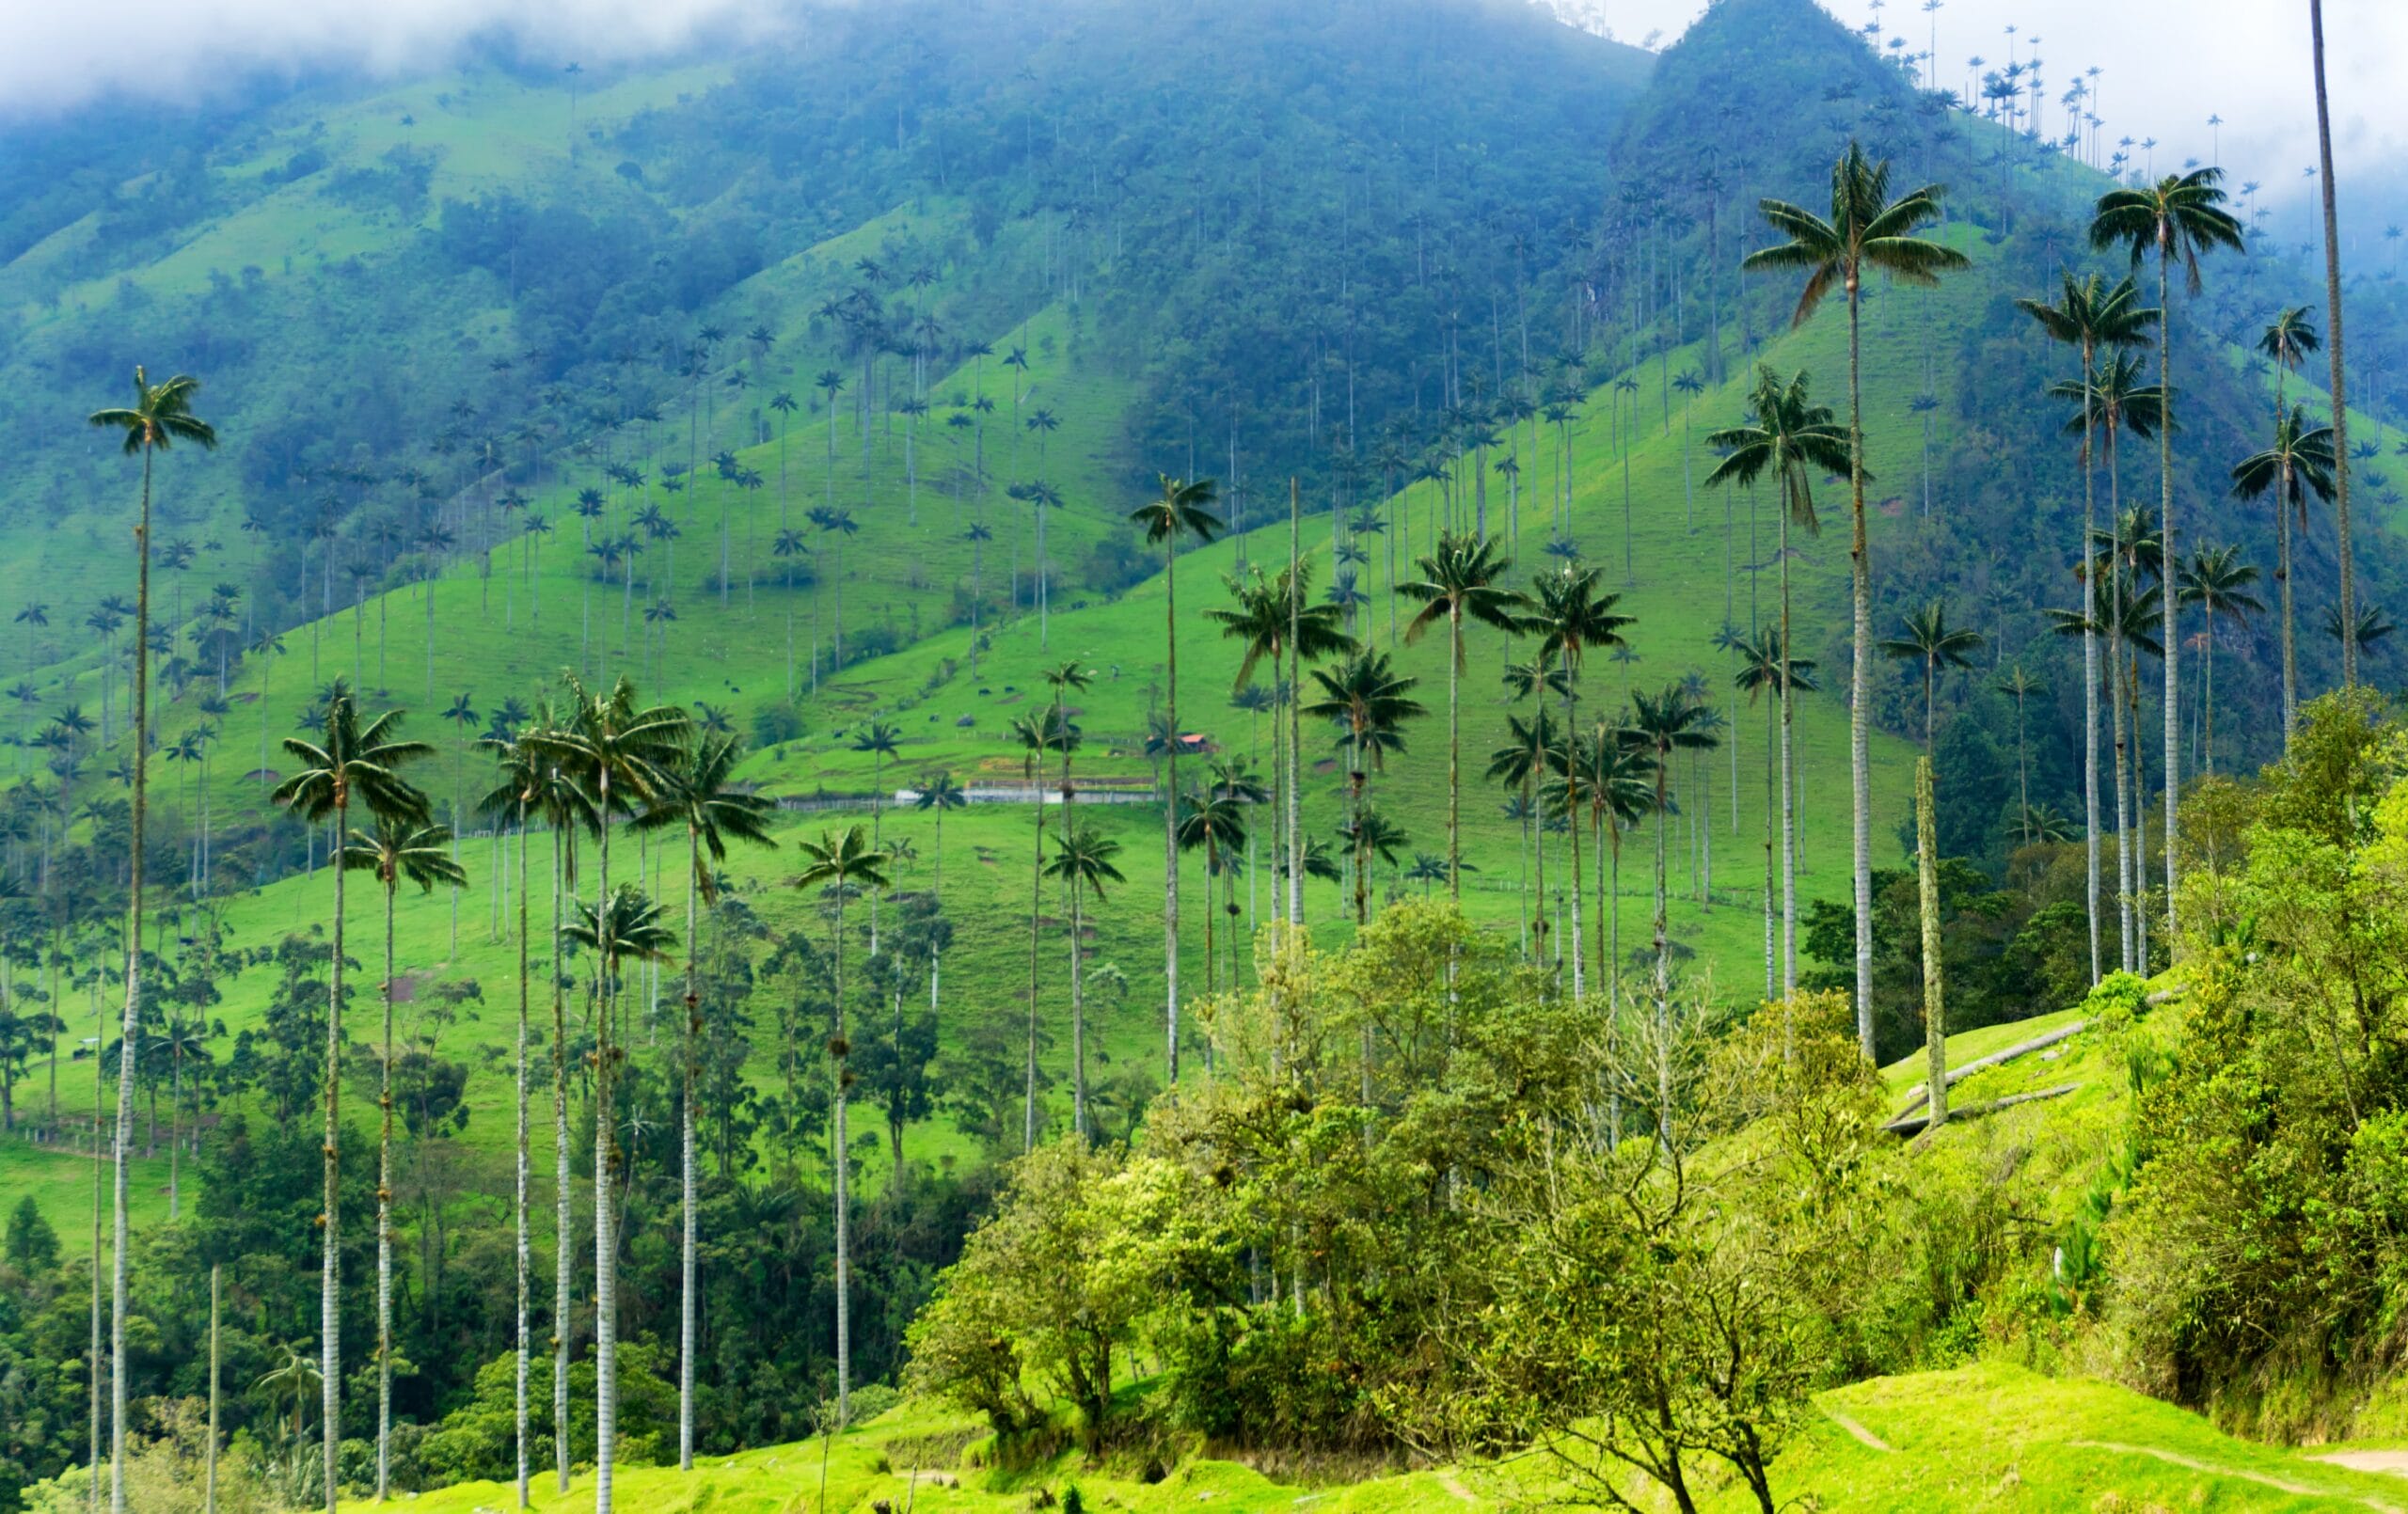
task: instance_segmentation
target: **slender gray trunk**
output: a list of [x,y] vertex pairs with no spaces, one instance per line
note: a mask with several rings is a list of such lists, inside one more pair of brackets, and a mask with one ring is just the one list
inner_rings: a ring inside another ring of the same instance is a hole
[[[137,594],[134,683],[134,770],[131,813],[126,990],[122,1020],[114,1167],[113,1305],[110,1321],[111,1361],[111,1514],[125,1514],[127,1388],[125,1322],[128,1310],[130,1239],[128,1161],[133,1141],[135,1074],[138,1039],[147,800],[149,604],[152,449],[146,441],[140,518],[137,529]],[[96,1063],[105,1049],[95,1040]]]

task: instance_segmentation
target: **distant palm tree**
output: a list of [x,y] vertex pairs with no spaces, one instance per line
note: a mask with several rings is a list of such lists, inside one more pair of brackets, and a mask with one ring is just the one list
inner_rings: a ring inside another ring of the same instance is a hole
[[[1711,729],[1713,708],[1675,683],[1652,697],[1643,690],[1633,694],[1630,726],[1621,733],[1622,745],[1647,754],[1653,767],[1655,831],[1653,941],[1655,955],[1655,996],[1660,1044],[1669,1046],[1671,967],[1668,918],[1667,832],[1673,809],[1672,759],[1676,751],[1709,749],[1720,744]],[[1658,1129],[1663,1140],[1670,1141],[1671,1097],[1671,1057],[1659,1056]]]
[[2249,589],[2261,577],[2258,567],[2242,562],[2238,546],[2228,544],[2213,547],[2201,546],[2179,564],[2176,576],[2178,601],[2202,607],[2207,624],[2203,654],[2204,729],[2203,737],[2204,770],[2213,775],[2213,649],[2218,620],[2241,622],[2266,607]]
[[[1994,683],[1993,689],[2014,701],[2016,709],[2020,817],[2027,823],[2033,812],[2029,798],[2026,705],[2030,697],[2046,692],[2046,686],[2032,676],[2020,662],[2012,665]],[[2023,832],[2023,844],[2031,845],[2034,839],[2027,825]]]
[[1931,287],[1941,274],[1971,266],[1963,253],[1913,233],[1940,216],[1941,185],[1925,186],[1891,198],[1889,163],[1873,164],[1853,141],[1832,168],[1829,221],[1795,205],[1767,198],[1759,207],[1766,221],[1790,240],[1749,255],[1742,267],[1803,272],[1807,278],[1792,318],[1800,326],[1834,289],[1845,290],[1849,319],[1850,408],[1849,445],[1852,506],[1853,654],[1850,695],[1854,910],[1856,932],[1856,1001],[1860,1045],[1868,1056],[1873,1053],[1870,743],[1871,671],[1873,642],[1865,490],[1866,473],[1861,391],[1861,301],[1863,275],[1876,270],[1899,282]]
[[1933,749],[1937,672],[1941,666],[1962,669],[1970,666],[1970,656],[1985,643],[1981,634],[1963,627],[1951,627],[1947,623],[1945,603],[1936,598],[1909,613],[1905,622],[1903,635],[1882,640],[1878,649],[1891,659],[1921,661],[1925,708],[1925,733],[1926,754]]
[[[2336,434],[2336,510],[2339,599],[2336,621],[2357,622],[2350,499],[2350,452],[2343,324],[2343,287],[2329,96],[2326,86],[2322,0],[2308,0],[2318,130],[2319,160],[2329,335],[2329,393]],[[2356,684],[2356,654],[2363,641],[2354,638],[2342,644],[2344,686]]]
[[679,1380],[680,1469],[692,1470],[694,1364],[699,1344],[696,1333],[696,1219],[698,1203],[695,1117],[703,1017],[700,994],[698,901],[717,905],[717,864],[724,862],[729,839],[774,847],[766,827],[776,810],[773,801],[735,784],[733,775],[742,757],[741,742],[728,735],[703,735],[664,767],[663,781],[634,824],[640,831],[683,828],[689,848],[686,931],[688,953],[680,1109],[681,1190],[681,1267]]
[[[854,733],[848,748],[852,752],[871,755],[873,764],[872,815],[872,849],[882,848],[882,763],[886,758],[899,756],[900,729],[890,722],[873,719]],[[873,958],[879,954],[879,922],[877,894],[870,896],[870,954]]]
[[1812,534],[1819,529],[1812,495],[1813,477],[1851,466],[1852,453],[1829,407],[1812,402],[1807,374],[1802,370],[1784,383],[1769,366],[1761,366],[1750,401],[1752,423],[1711,434],[1708,443],[1728,452],[1705,483],[1751,485],[1769,475],[1780,494],[1777,556],[1780,563],[1781,619],[1770,648],[1788,659],[1769,686],[1778,700],[1782,840],[1783,995],[1795,994],[1797,946],[1794,695],[1799,688],[1814,689],[1813,679],[1798,677],[1792,623],[1790,528],[1793,524]]
[[[1528,597],[1499,583],[1512,564],[1486,537],[1442,533],[1434,552],[1417,560],[1422,577],[1397,586],[1398,592],[1422,607],[1405,628],[1407,644],[1417,641],[1433,624],[1444,621],[1449,630],[1449,781],[1448,855],[1450,870],[1460,870],[1460,681],[1465,663],[1464,625],[1466,618],[1513,635],[1522,629],[1521,610]],[[1460,898],[1460,878],[1450,876],[1450,893]]]
[[[355,803],[375,821],[425,826],[431,819],[428,796],[400,776],[400,767],[434,754],[427,743],[399,739],[402,711],[388,711],[363,724],[348,682],[338,677],[326,701],[318,742],[287,736],[283,749],[303,766],[273,790],[271,801],[288,808],[309,825],[330,822],[336,839],[349,834],[349,816]],[[333,1514],[340,1492],[340,1301],[339,1114],[343,992],[344,879],[349,867],[334,866],[334,899],[327,1037],[323,1094],[325,1108],[321,1302],[321,1365],[325,1438],[323,1469],[328,1514]]]
[[1131,513],[1131,522],[1143,528],[1147,542],[1163,549],[1165,616],[1166,717],[1172,736],[1165,752],[1165,781],[1164,786],[1165,879],[1166,1068],[1168,1083],[1177,1084],[1179,1072],[1179,870],[1177,865],[1179,786],[1176,763],[1182,738],[1178,724],[1176,560],[1181,539],[1192,537],[1200,544],[1209,543],[1223,528],[1222,520],[1208,508],[1218,499],[1214,480],[1184,480],[1158,474],[1159,495]]
[[[2079,350],[2083,371],[2078,388],[2058,385],[2048,392],[2074,398],[2080,409],[2081,460],[2084,482],[2083,553],[2096,528],[2095,516],[2097,440],[2102,417],[2097,402],[2101,351],[2116,355],[2146,342],[2149,329],[2163,314],[2139,306],[2136,283],[2129,275],[2111,288],[2096,274],[2078,279],[2069,272],[2062,275],[2062,293],[2056,304],[2020,298],[2016,303],[2052,339]],[[2098,778],[2099,646],[2095,625],[2083,632],[2085,700],[2084,759],[2086,898],[2093,983],[2100,975],[2099,869]]]
[[833,1064],[833,1131],[837,1343],[837,1424],[840,1428],[849,1420],[850,1330],[849,1299],[849,1151],[847,1115],[852,1075],[848,1065],[849,1047],[844,984],[844,907],[847,895],[856,889],[874,891],[889,888],[888,855],[872,845],[863,827],[854,823],[840,834],[824,830],[817,841],[798,844],[806,864],[794,885],[800,889],[823,888],[833,899],[832,957],[835,1027],[829,1047]]
[[1578,784],[1569,753],[1576,733],[1579,676],[1589,651],[1625,646],[1622,632],[1635,618],[1615,610],[1620,595],[1601,591],[1599,570],[1564,561],[1557,571],[1536,576],[1523,623],[1527,631],[1538,639],[1539,655],[1561,665],[1565,738],[1559,772],[1569,788],[1558,796],[1571,827],[1572,871],[1570,936],[1575,998],[1587,992],[1580,908],[1582,875],[1578,846],[1579,828],[1576,810],[1571,809]]
[[[135,610],[133,729],[135,733],[128,873],[129,910],[125,1001],[121,1033],[123,1046],[139,1044],[140,962],[147,812],[148,690],[152,471],[154,454],[183,441],[211,451],[217,445],[214,428],[193,414],[191,405],[200,381],[181,373],[154,386],[139,365],[134,372],[135,402],[129,407],[102,409],[88,416],[88,424],[121,434],[123,453],[142,457],[142,489],[136,534],[137,581]],[[127,1402],[126,1329],[131,1248],[127,1157],[133,1136],[134,1059],[120,1055],[118,1128],[114,1152],[113,1309],[111,1317],[112,1449],[111,1514],[124,1514]],[[30,627],[46,623],[46,615],[38,607],[20,616]]]
[[1357,928],[1368,923],[1367,860],[1360,823],[1367,811],[1369,773],[1385,769],[1386,753],[1403,749],[1402,722],[1426,715],[1425,707],[1410,696],[1418,680],[1393,670],[1386,653],[1357,651],[1334,670],[1317,668],[1310,671],[1323,696],[1305,706],[1302,714],[1332,721],[1339,728],[1339,742],[1349,749],[1350,830],[1354,833],[1354,899]]
[[[1795,818],[1793,791],[1788,783],[1775,783],[1789,771],[1787,742],[1776,739],[1775,722],[1786,718],[1792,689],[1815,690],[1815,659],[1791,655],[1778,630],[1766,628],[1738,648],[1743,661],[1734,682],[1754,701],[1761,695],[1770,694],[1766,702],[1767,719],[1765,901],[1766,986],[1767,1001],[1794,995],[1796,988]],[[1775,953],[1775,836],[1776,817],[1782,844],[1782,877],[1779,910],[1784,924],[1783,946]],[[1776,955],[1780,965],[1780,987],[1775,986]]]
[[[610,883],[610,834],[615,821],[653,799],[668,783],[668,771],[681,757],[691,727],[683,710],[671,705],[640,706],[633,685],[623,676],[597,693],[574,675],[564,678],[562,718],[558,725],[535,734],[544,752],[578,790],[597,840],[596,905],[578,907],[590,928],[608,926],[638,945],[651,939],[655,960],[660,942],[645,933],[656,923],[660,907],[631,887],[613,896]],[[614,1486],[617,1424],[618,1239],[609,1194],[616,1184],[621,1154],[608,1102],[621,1052],[613,1025],[616,974],[609,970],[601,975],[595,1018],[595,1147],[594,1158],[596,1448],[595,1459],[597,1514],[608,1514]],[[602,950],[595,941],[577,935],[573,924],[562,938]]]
[[2277,582],[2281,643],[2284,735],[2287,752],[2295,722],[2297,697],[2291,562],[2293,530],[2305,531],[2308,496],[2328,501],[2334,498],[2338,463],[2332,428],[2311,424],[2304,405],[2277,414],[2272,445],[2236,464],[2231,473],[2235,493],[2246,500],[2273,495],[2277,536]]
[[1073,1130],[1082,1141],[1090,1140],[1085,1042],[1083,955],[1083,901],[1089,891],[1100,904],[1105,895],[1104,884],[1126,881],[1114,864],[1120,844],[1066,815],[1062,833],[1055,839],[1056,854],[1045,864],[1045,874],[1066,884],[1070,904],[1069,969],[1072,1007],[1073,1070]]
[[[934,871],[931,892],[942,904],[943,844],[943,817],[948,811],[965,808],[968,802],[966,791],[949,773],[941,771],[922,779],[914,801],[914,808],[934,814]],[[941,943],[931,940],[929,969],[929,997],[931,1013],[938,1011],[941,975]]]
[[378,1376],[377,1499],[382,1502],[388,1494],[391,1402],[391,1233],[394,1032],[394,1011],[397,969],[394,943],[395,901],[404,880],[417,885],[424,894],[439,882],[456,889],[467,885],[467,874],[452,857],[452,838],[449,826],[420,823],[388,813],[374,815],[372,830],[352,829],[338,857],[340,868],[372,873],[387,891],[382,1049],[380,1061],[380,1127],[377,1202],[377,1372]]
[[2351,625],[2352,634],[2344,636],[2340,607],[2337,605],[2328,607],[2322,624],[2325,634],[2337,641],[2351,645],[2361,651],[2393,633],[2396,628],[2380,606],[2369,604],[2360,606]]
[[1031,796],[1035,826],[1029,930],[1023,1154],[1034,1149],[1037,1139],[1038,1045],[1040,927],[1042,909],[1042,873],[1046,833],[1044,796],[1039,784],[1047,753],[1063,749],[1069,738],[1057,711],[1049,706],[1038,712],[1014,718],[1009,728],[1022,753],[1022,771]]
[[[2160,549],[2169,562],[2180,559],[2174,513],[2170,275],[2176,261],[2185,266],[2189,289],[2195,294],[2200,287],[2199,258],[2220,246],[2244,252],[2241,224],[2223,208],[2222,170],[2211,166],[2165,177],[2146,187],[2114,189],[2099,199],[2088,237],[2095,249],[2127,246],[2135,266],[2152,250],[2157,254],[2159,280],[2159,387],[2163,421],[2158,428],[2161,477]],[[2177,939],[2176,875],[2178,843],[2179,749],[2178,607],[2168,603],[2163,611],[2163,838],[2167,939]],[[2345,673],[2354,670],[2353,654],[2345,647]]]

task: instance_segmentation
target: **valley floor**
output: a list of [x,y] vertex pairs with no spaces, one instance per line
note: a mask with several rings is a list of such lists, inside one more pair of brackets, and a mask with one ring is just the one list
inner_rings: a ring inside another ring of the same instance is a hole
[[[1787,1506],[1835,1511],[2030,1510],[2408,1510],[2408,1475],[2337,1464],[2341,1456],[2362,1464],[2408,1461],[2356,1449],[2269,1447],[2227,1437],[2193,1413],[2097,1380],[2048,1378],[2009,1364],[1986,1364],[1878,1380],[1824,1396],[1821,1418],[1780,1459],[1774,1487]],[[1545,1459],[1418,1472],[1312,1488],[1275,1481],[1235,1462],[1197,1458],[1148,1485],[1133,1464],[1083,1468],[1074,1454],[1013,1473],[974,1467],[976,1424],[909,1403],[827,1443],[801,1443],[702,1460],[689,1475],[666,1467],[624,1470],[617,1480],[621,1506],[659,1514],[812,1514],[886,1507],[932,1514],[1019,1512],[1077,1487],[1085,1508],[1142,1511],[1205,1508],[1241,1514],[1307,1508],[1318,1514],[1525,1508],[1564,1493]],[[427,1514],[476,1514],[513,1506],[509,1486],[480,1482],[424,1495],[412,1505]],[[591,1476],[580,1475],[564,1495],[539,1475],[531,1506],[556,1512],[591,1506]],[[1744,1489],[1718,1489],[1703,1505],[1716,1511],[1747,1507]]]

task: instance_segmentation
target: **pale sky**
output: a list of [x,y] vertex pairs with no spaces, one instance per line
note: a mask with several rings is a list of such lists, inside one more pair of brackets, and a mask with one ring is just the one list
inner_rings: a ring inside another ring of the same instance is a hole
[[[334,64],[390,72],[420,63],[478,32],[513,31],[530,50],[596,60],[683,46],[705,29],[742,35],[815,6],[864,0],[118,0],[103,24],[67,0],[0,0],[0,115],[72,104],[114,89],[182,95],[243,65],[290,68]],[[1935,15],[1918,0],[1886,0],[1883,37],[1903,37],[1910,53],[1929,47],[1936,20],[1941,82],[1962,89],[1974,54],[1996,65],[2041,53],[2049,123],[2060,115],[2055,100],[2077,74],[2097,66],[2108,136],[2158,137],[2157,168],[2178,167],[2186,156],[2219,160],[2235,177],[2261,180],[2270,196],[2296,194],[2315,155],[2305,0],[1944,0]],[[2325,0],[2337,152],[2345,168],[2390,167],[2408,150],[2408,91],[2399,80],[2408,62],[2408,0]],[[1548,0],[1556,9],[1634,42],[1655,30],[1674,38],[1703,9],[1705,0]],[[1822,0],[1851,26],[1871,19],[1870,0]]]
[[[1923,0],[1890,0],[1879,11],[1884,39],[1903,36],[1908,53],[1930,50],[1936,22],[1939,84],[1965,92],[1976,54],[1992,69],[2033,55],[2037,37],[2047,99],[2044,130],[2062,119],[2057,102],[2076,74],[2099,67],[2098,113],[2106,120],[2106,139],[2156,137],[2156,168],[2178,168],[2187,157],[2221,162],[2233,178],[2261,180],[2269,195],[2297,193],[2316,154],[2307,0],[1944,0],[1937,13],[1925,13]],[[2337,161],[2341,170],[2392,167],[2408,149],[2408,0],[2324,0],[2324,12]],[[1703,0],[1571,0],[1560,8],[1632,42],[1659,28],[1666,41],[1676,36],[1704,8]],[[1859,27],[1877,15],[1865,0],[1821,0],[1845,24]]]

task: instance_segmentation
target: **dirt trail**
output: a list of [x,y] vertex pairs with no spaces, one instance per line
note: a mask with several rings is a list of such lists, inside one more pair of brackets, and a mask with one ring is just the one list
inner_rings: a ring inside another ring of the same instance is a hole
[[2382,1514],[2402,1514],[2397,1506],[2366,1496],[2345,1494],[2257,1472],[2218,1466],[2161,1448],[2101,1442],[2079,1441],[2068,1443],[2076,1446],[2099,1449],[2118,1454],[2147,1456],[2195,1472],[2249,1481],[2295,1495],[2327,1498],[2346,1497]]

